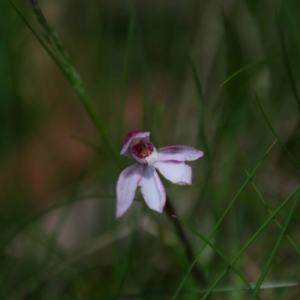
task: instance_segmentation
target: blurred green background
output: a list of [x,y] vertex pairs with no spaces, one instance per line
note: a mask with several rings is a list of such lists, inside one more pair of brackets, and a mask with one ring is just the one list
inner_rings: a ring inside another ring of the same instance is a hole
[[[191,187],[175,186],[163,181],[179,216],[207,237],[248,177],[245,171],[251,172],[264,155],[276,138],[268,125],[259,105],[263,107],[269,122],[294,159],[277,142],[252,180],[273,212],[299,186],[300,136],[300,102],[299,98],[300,60],[300,1],[213,0],[109,1],[42,0],[40,5],[48,21],[53,25],[82,80],[97,114],[105,125],[109,137],[117,152],[129,130],[149,130],[156,147],[175,144],[186,144],[205,151],[205,157],[192,164],[194,181]],[[8,0],[0,2],[0,299],[171,299],[190,264],[167,216],[150,211],[142,201],[136,201],[122,218],[115,220],[115,184],[121,169],[114,159],[107,155],[107,149],[69,82]],[[269,216],[267,207],[263,204],[250,181],[242,191],[211,240],[231,261]],[[284,237],[267,273],[266,282],[271,282],[271,287],[260,292],[261,299],[299,299],[299,285],[287,286],[299,282],[300,252]],[[271,222],[245,251],[235,265],[250,283],[256,283],[281,232],[275,222]],[[210,285],[228,266],[211,247],[206,247],[198,262]],[[212,292],[211,299],[249,299],[250,292],[234,290],[245,285],[234,271],[230,270],[216,286],[231,288],[232,292]],[[14,4],[22,16],[39,36],[45,40],[45,33],[35,17],[29,1],[14,0]],[[202,299],[201,287],[191,274],[184,283],[178,299]],[[287,233],[297,246],[299,242],[299,205],[292,217]],[[204,243],[194,233],[185,229],[196,253]],[[290,209],[290,203],[276,216],[283,225]],[[125,166],[133,162],[122,158]],[[284,288],[275,289],[279,281]]]

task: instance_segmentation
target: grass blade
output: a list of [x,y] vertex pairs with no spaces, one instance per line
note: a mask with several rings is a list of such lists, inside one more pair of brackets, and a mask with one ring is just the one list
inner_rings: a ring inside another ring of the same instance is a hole
[[[213,237],[220,226],[225,217],[240,195],[243,190],[246,186],[250,180],[250,178],[248,177],[238,191],[217,223],[208,238],[208,241],[210,241],[212,237]],[[193,262],[189,267],[184,275],[175,292],[172,298],[173,300],[177,299],[177,297],[183,285],[190,273],[193,268],[204,250],[206,246],[206,244],[204,244],[198,252]],[[272,148],[275,143],[276,142],[274,142],[269,149],[268,149],[263,157],[255,167],[251,173],[251,176],[253,176],[267,157]]]
[[222,87],[223,86],[227,83],[232,79],[244,71],[248,70],[249,69],[254,66],[259,65],[266,63],[269,59],[264,59],[262,60],[255,61],[251,63],[250,63],[239,69],[235,72],[222,82],[220,86]]
[[243,274],[236,268],[234,266],[218,248],[213,244],[209,241],[209,239],[204,236],[196,230],[196,229],[186,222],[176,217],[183,225],[199,237],[208,245],[225,261],[229,268],[233,269],[236,273],[244,282],[248,288],[252,290],[252,288],[251,286]]
[[282,24],[280,24],[280,43],[283,55],[283,57],[284,63],[291,88],[293,92],[296,102],[297,103],[299,112],[300,112],[300,99],[298,93],[291,66],[289,60],[288,56],[288,52],[286,46],[284,34],[282,26]]
[[[285,201],[281,203],[281,204],[270,216],[262,225],[252,236],[237,255],[231,262],[231,264],[234,264],[241,256],[250,245],[256,238],[266,227],[276,216],[289,202],[300,190],[300,186],[298,186]],[[229,269],[228,267],[217,279],[213,284],[210,289],[207,293],[203,298],[202,300],[206,299],[211,292],[212,292],[214,288],[227,272]]]
[[280,145],[281,145],[283,149],[290,158],[296,165],[299,169],[300,168],[300,164],[299,163],[290,152],[285,145],[278,135],[274,129],[265,112],[262,107],[261,102],[260,102],[258,97],[254,91],[255,98],[258,104],[260,110],[264,118],[270,129],[278,141]]
[[62,71],[74,89],[79,98],[82,105],[97,129],[99,134],[107,148],[108,154],[112,157],[121,165],[120,161],[120,157],[117,152],[115,148],[112,144],[105,126],[101,119],[100,119],[91,103],[91,102],[83,85],[83,83],[78,73],[75,68],[72,64],[67,53],[67,52],[59,38],[59,37],[53,26],[49,23],[45,17],[43,12],[39,6],[37,0],[30,0],[30,3],[33,9],[35,15],[38,21],[43,29],[47,39],[55,52],[56,56],[52,53],[42,40],[39,38],[37,33],[33,29],[30,25],[25,19],[11,0],[8,0],[11,5],[18,15],[38,40],[42,46],[59,67]]
[[[251,183],[259,198],[262,202],[264,206],[265,206],[271,216],[273,213],[271,209],[270,209],[267,203],[258,189],[252,179],[250,179],[251,181]],[[298,246],[297,245],[287,233],[286,235],[285,235],[287,239],[293,247],[297,252],[300,256],[300,250]],[[276,217],[274,220],[278,227],[282,230],[283,230],[283,227]],[[250,175],[248,174],[250,173],[246,172],[248,176]]]
[[253,300],[256,296],[264,279],[265,278],[273,260],[282,240],[285,235],[289,225],[299,199],[299,194],[298,197],[295,199],[288,216],[275,245],[271,253],[268,258],[267,262],[256,285],[255,289],[250,299],[251,300]]

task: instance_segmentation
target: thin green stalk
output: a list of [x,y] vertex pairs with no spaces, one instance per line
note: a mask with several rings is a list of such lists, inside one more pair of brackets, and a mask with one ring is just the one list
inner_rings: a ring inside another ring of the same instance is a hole
[[[129,294],[129,293],[118,295],[107,296],[107,298],[101,298],[102,300],[107,299],[105,300],[110,300],[131,299],[129,300],[138,299],[170,299],[168,298],[172,293],[172,291],[167,290],[165,291],[158,291],[144,292],[136,294]],[[261,289],[269,290],[270,289],[279,289],[291,287],[295,287],[299,286],[299,282],[292,282],[288,283],[276,283],[266,284],[261,287]],[[181,300],[182,299],[199,299],[199,294],[205,292],[205,290],[189,290],[181,291],[180,296],[182,296]],[[249,289],[243,286],[237,286],[235,287],[224,287],[215,289],[214,293],[224,293],[237,292],[248,291]],[[217,298],[220,299],[222,298]]]
[[[289,60],[289,55],[286,46],[283,28],[282,20],[281,20],[280,29],[279,27],[280,33],[280,43],[283,55],[283,58],[286,69],[288,79],[292,89],[298,108],[298,109],[300,113],[300,100],[299,95],[297,89],[296,82],[294,78],[291,66]],[[284,17],[282,15],[281,19]]]
[[268,59],[263,59],[261,60],[255,61],[246,65],[243,67],[239,69],[235,72],[222,82],[220,86],[222,87],[232,79],[242,72],[247,70],[254,66],[259,65],[261,65],[267,62]]
[[[231,262],[231,264],[234,264],[242,255],[250,245],[265,228],[276,216],[289,202],[295,195],[297,193],[300,191],[300,186],[298,186],[291,194],[270,216],[256,232],[248,241],[237,255]],[[202,299],[203,300],[207,299],[207,298],[214,288],[225,275],[229,269],[228,267],[227,269],[223,271],[223,272],[212,285],[211,287]]]
[[[248,177],[238,191],[217,223],[208,238],[209,242],[213,236],[214,236],[225,217],[240,195],[243,190],[246,186],[250,180],[249,177]],[[197,254],[194,260],[184,275],[175,292],[172,298],[173,300],[177,299],[177,295],[178,296],[181,289],[188,276],[192,270],[207,245],[205,243],[200,249]],[[255,167],[251,173],[252,177],[257,171],[268,155],[272,148],[275,143],[274,141],[273,143],[269,149],[268,149],[263,157]]]
[[[195,255],[190,243],[182,227],[178,221],[177,220],[177,213],[168,196],[167,197],[167,198],[164,210],[170,219],[174,226],[177,234],[184,248],[185,252],[186,255],[189,261],[189,262],[193,262]],[[193,271],[194,278],[196,279],[197,283],[204,287],[205,286],[207,286],[207,281],[204,273],[202,269],[197,266],[195,266],[192,271]]]
[[[43,29],[47,40],[50,44],[56,56],[54,56],[52,52],[45,45],[39,37],[38,40],[45,49],[50,56],[55,62],[63,72],[65,76],[72,86],[77,94],[82,105],[97,129],[111,157],[112,157],[121,165],[120,161],[120,157],[117,152],[115,148],[112,144],[107,131],[101,119],[100,119],[92,105],[84,87],[81,79],[75,68],[72,64],[69,58],[68,54],[52,24],[48,22],[42,10],[39,5],[37,0],[29,0],[29,4],[30,3],[37,20]],[[8,0],[13,8],[25,23],[36,38],[38,36],[33,29],[21,14],[11,0]]]
[[278,141],[279,143],[287,154],[296,165],[299,169],[300,168],[300,164],[299,163],[290,152],[280,138],[274,129],[265,112],[262,107],[261,103],[258,98],[256,92],[255,94],[255,90],[254,92],[255,98],[258,104],[260,110],[264,118],[270,129]]
[[256,285],[256,286],[250,300],[253,300],[256,296],[265,278],[273,260],[281,243],[281,242],[285,235],[289,225],[292,217],[296,208],[299,198],[300,194],[299,196],[295,199],[288,216],[279,236],[275,245],[271,253],[268,257],[267,262]]
[[290,23],[291,28],[290,26],[291,32],[292,32],[294,37],[294,41],[296,41],[298,45],[298,50],[300,46],[300,32],[299,27],[292,14],[291,10],[288,5],[289,5],[289,1],[285,0],[283,1],[282,2],[282,9],[281,11],[283,15],[282,14],[281,18],[286,17]]
[[17,14],[18,16],[25,24],[37,40],[40,43],[47,53],[52,59],[60,70],[66,75],[64,68],[62,67],[60,62],[57,58],[48,47],[35,31],[28,21],[26,20],[18,9],[11,0],[7,0]]
[[[259,198],[262,202],[264,206],[265,206],[271,216],[273,213],[271,209],[270,209],[266,201],[263,197],[259,190],[258,189],[256,185],[252,179],[253,178],[250,178],[251,183]],[[287,233],[286,235],[285,235],[287,239],[293,247],[298,253],[300,256],[300,249],[297,245]],[[277,218],[274,218],[274,220],[278,227],[279,227],[282,231],[283,227],[280,222],[279,222]],[[250,177],[249,173],[246,171],[247,176],[249,176]]]
[[196,229],[186,222],[176,217],[181,223],[199,237],[208,245],[225,261],[229,268],[233,269],[236,273],[242,280],[251,291],[252,289],[252,288],[250,284],[246,278],[230,261],[214,244],[210,242],[210,240],[196,230]]

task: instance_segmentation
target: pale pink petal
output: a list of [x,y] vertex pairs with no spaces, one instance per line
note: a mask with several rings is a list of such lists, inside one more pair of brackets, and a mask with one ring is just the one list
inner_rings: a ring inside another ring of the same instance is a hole
[[175,161],[167,161],[163,162],[156,162],[154,165],[155,168],[158,169],[161,174],[167,179],[173,183],[180,185],[191,185],[192,183],[192,171],[190,166],[185,164],[186,163]]
[[118,179],[116,188],[117,194],[117,201],[116,216],[117,218],[123,215],[132,203],[135,193],[137,187],[140,180],[143,175],[144,169],[143,165],[139,164],[135,164],[128,167],[121,172]]
[[141,191],[146,202],[149,207],[150,208],[161,213],[163,210],[166,200],[166,195],[165,190],[161,181],[154,167],[149,166],[145,166],[145,171],[141,180],[138,185],[141,186]]
[[195,160],[203,156],[204,154],[203,152],[196,149],[192,147],[180,145],[172,145],[174,146],[169,146],[163,147],[158,150],[157,149],[158,155],[158,160],[161,161],[167,161],[171,160],[178,161],[190,161]]
[[147,141],[149,141],[149,137],[150,133],[148,132],[147,132],[132,131],[128,133],[121,148],[121,150],[120,154],[132,158],[131,151],[130,147],[129,149],[130,144],[133,139],[144,139]]

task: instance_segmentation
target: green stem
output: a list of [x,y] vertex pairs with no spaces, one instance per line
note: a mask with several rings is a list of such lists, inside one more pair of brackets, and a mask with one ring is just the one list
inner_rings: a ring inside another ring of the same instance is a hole
[[[166,204],[164,210],[172,222],[176,230],[178,236],[185,250],[185,253],[189,261],[189,264],[193,262],[195,258],[195,255],[190,243],[180,223],[177,218],[173,218],[178,216],[178,215],[168,196],[167,194],[167,196]],[[194,276],[196,280],[200,285],[204,287],[208,285],[207,282],[206,278],[203,271],[197,266],[195,266],[192,270]]]
[[[60,68],[74,89],[79,98],[82,105],[97,129],[110,155],[120,164],[120,157],[115,149],[112,144],[107,131],[102,120],[98,116],[87,94],[82,81],[80,77],[75,68],[70,61],[69,56],[52,24],[49,23],[44,14],[37,0],[29,0],[29,2],[37,19],[37,20],[43,29],[47,40],[50,44],[55,54],[55,57],[51,56],[59,65]],[[17,12],[19,14],[17,9],[13,3],[9,0],[9,2]],[[48,53],[47,48],[44,43],[41,43]],[[22,18],[25,22],[28,26],[28,23]],[[32,32],[33,30],[30,26]]]

